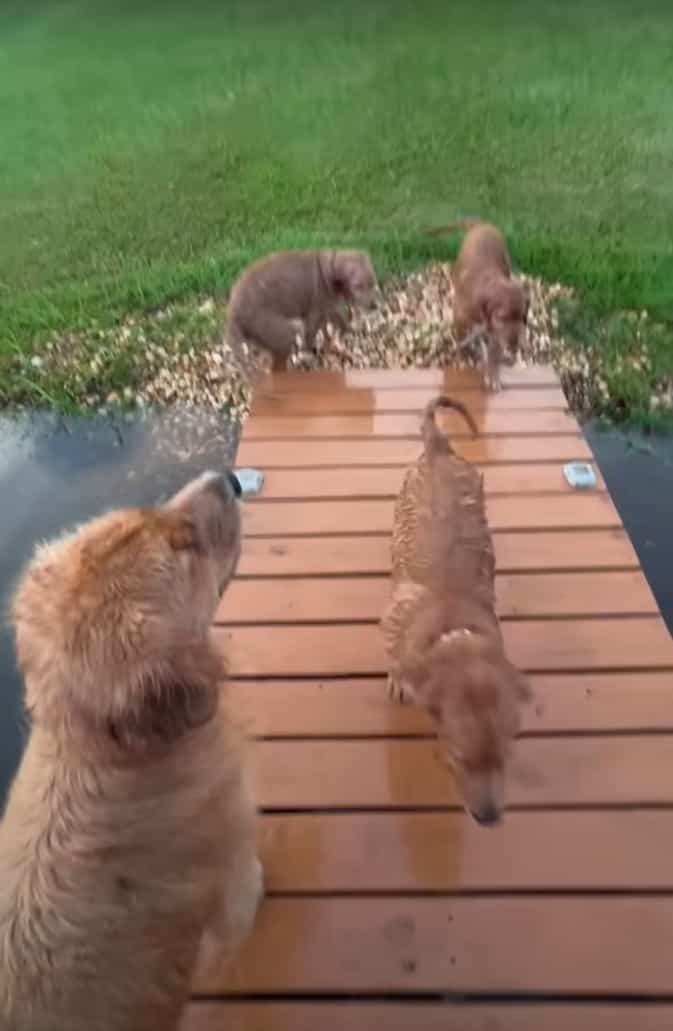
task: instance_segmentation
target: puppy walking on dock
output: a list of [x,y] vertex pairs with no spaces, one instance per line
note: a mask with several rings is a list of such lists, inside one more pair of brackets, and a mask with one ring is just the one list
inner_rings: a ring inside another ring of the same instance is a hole
[[476,220],[464,220],[449,225],[428,230],[428,235],[437,235],[462,230],[466,232],[451,273],[454,290],[454,328],[460,347],[465,348],[478,339],[482,339],[482,359],[486,384],[493,392],[501,389],[500,368],[507,355],[512,356],[523,347],[529,300],[528,294],[521,280],[512,276],[511,264],[504,237],[495,225]]
[[507,659],[495,608],[495,555],[487,521],[482,476],[476,468],[455,454],[447,437],[436,426],[436,413],[441,409],[457,409],[476,435],[476,426],[471,416],[461,403],[440,395],[427,406],[422,425],[424,447],[421,456],[407,472],[395,505],[392,544],[391,596],[381,622],[388,659],[390,698],[399,701],[416,701],[428,710],[436,723],[443,752],[454,769],[458,791],[468,810],[480,824],[493,824],[500,819],[504,808],[505,768],[513,739],[520,727],[520,702],[528,696],[527,680]]

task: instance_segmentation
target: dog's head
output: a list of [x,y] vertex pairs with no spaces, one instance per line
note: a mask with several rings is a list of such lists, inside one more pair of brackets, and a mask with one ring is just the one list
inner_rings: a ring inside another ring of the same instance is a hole
[[234,476],[205,473],[187,485],[166,503],[153,508],[116,511],[91,521],[72,533],[39,547],[17,589],[12,608],[19,665],[26,681],[26,704],[35,721],[47,726],[84,725],[131,747],[146,738],[170,739],[208,719],[217,705],[217,683],[223,672],[215,649],[207,647],[209,628],[220,596],[234,574],[240,551],[240,517],[237,499],[241,489]]
[[458,630],[441,635],[428,652],[423,667],[419,695],[425,702],[436,723],[443,756],[454,771],[457,787],[467,811],[482,825],[494,825],[502,818],[505,802],[505,772],[512,745],[520,730],[522,702],[529,700],[530,690],[526,678],[508,662],[500,648],[485,646],[481,636]]
[[373,303],[378,286],[374,269],[370,258],[365,252],[346,250],[334,252],[332,281],[335,288],[347,301],[362,307],[368,307]]
[[481,302],[483,320],[492,339],[498,347],[503,357],[507,356],[512,357],[525,346],[526,325],[529,307],[529,295],[520,279],[510,278],[489,284],[490,288],[485,294]]

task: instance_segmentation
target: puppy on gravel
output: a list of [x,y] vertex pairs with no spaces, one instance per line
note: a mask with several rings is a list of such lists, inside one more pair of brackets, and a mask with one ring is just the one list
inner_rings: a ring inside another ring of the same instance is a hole
[[330,320],[343,331],[348,327],[337,307],[341,303],[368,306],[372,301],[378,285],[370,257],[364,252],[348,250],[281,251],[258,260],[244,270],[232,287],[228,308],[228,341],[234,353],[240,355],[242,343],[254,344],[268,350],[272,355],[274,372],[284,369],[299,335],[303,333],[304,348],[313,350],[316,333]]
[[152,509],[115,511],[39,548],[17,589],[12,613],[32,730],[0,826],[0,1029],[7,1031],[165,1031],[176,1028],[200,947],[226,958],[251,928],[263,892],[262,873],[255,846],[255,810],[246,778],[243,742],[220,703],[223,662],[209,631],[219,598],[236,571],[240,548],[239,487],[235,477],[207,473],[190,483],[167,503]]
[[392,546],[391,596],[381,623],[389,662],[388,694],[398,701],[416,700],[430,712],[437,724],[440,741],[455,772],[458,790],[468,811],[481,825],[495,824],[504,810],[505,765],[512,741],[520,728],[520,703],[530,695],[526,679],[506,658],[495,608],[494,583],[495,566],[494,551],[486,517],[482,478],[478,471],[455,453],[434,422],[437,408],[458,409],[476,434],[471,416],[461,404],[441,396],[428,405],[423,422],[424,451],[415,465],[408,470],[395,506]]
[[454,329],[461,348],[466,347],[481,336],[485,384],[493,391],[501,390],[500,368],[506,356],[513,356],[524,344],[529,298],[523,283],[512,275],[509,256],[503,235],[493,224],[473,220],[466,220],[428,231],[432,235],[464,229],[466,233],[451,272],[454,289]]

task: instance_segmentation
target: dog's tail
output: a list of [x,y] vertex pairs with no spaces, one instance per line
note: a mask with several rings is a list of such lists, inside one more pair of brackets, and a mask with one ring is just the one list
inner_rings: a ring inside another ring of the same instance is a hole
[[424,235],[431,236],[435,236],[462,231],[464,232],[480,224],[482,220],[475,218],[465,218],[446,225],[431,228],[424,230]]
[[463,404],[444,395],[440,395],[429,403],[425,410],[422,423],[422,435],[425,449],[427,453],[437,453],[441,451],[447,451],[451,453],[453,449],[447,436],[440,431],[435,422],[435,413],[439,408],[456,410],[463,416],[474,436],[478,436],[478,430],[475,422],[471,414]]

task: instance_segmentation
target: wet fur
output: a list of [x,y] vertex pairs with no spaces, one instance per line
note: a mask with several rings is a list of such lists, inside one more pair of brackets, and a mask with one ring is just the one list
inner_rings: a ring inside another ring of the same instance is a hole
[[459,407],[448,398],[439,397],[427,407],[423,423],[424,450],[417,462],[408,470],[395,505],[393,533],[391,595],[381,623],[389,664],[389,693],[395,700],[416,700],[431,713],[456,774],[458,788],[469,811],[484,822],[491,822],[502,813],[505,762],[511,741],[519,730],[519,703],[527,694],[526,680],[506,659],[499,625],[495,612],[495,558],[487,521],[482,478],[478,470],[456,455],[434,422],[437,408]]
[[284,369],[299,335],[303,334],[304,348],[312,351],[316,333],[330,321],[344,331],[347,327],[339,309],[340,303],[367,304],[376,288],[376,277],[369,257],[365,252],[333,250],[280,251],[257,260],[243,272],[232,288],[228,309],[228,341],[234,352],[239,354],[243,343],[254,344],[270,351],[275,371]]
[[188,486],[170,503],[155,509],[113,512],[39,548],[18,586],[11,611],[32,728],[0,828],[0,1029],[6,1031],[168,1031],[176,1027],[198,955],[229,956],[250,928],[262,893],[261,870],[255,851],[255,811],[245,771],[245,746],[221,700],[223,663],[209,629],[220,594],[235,572],[240,546],[239,508],[219,479],[205,477]]
[[484,366],[485,381],[492,391],[501,389],[500,368],[506,356],[512,356],[522,346],[529,303],[528,295],[522,282],[513,276],[505,239],[497,227],[488,223],[474,220],[466,220],[428,231],[432,235],[461,229],[466,231],[451,273],[454,290],[454,328],[457,340],[464,346],[483,332],[486,342]]

